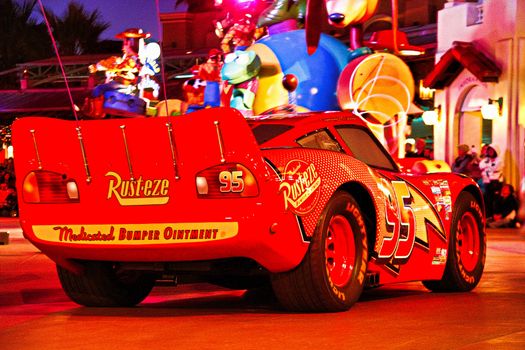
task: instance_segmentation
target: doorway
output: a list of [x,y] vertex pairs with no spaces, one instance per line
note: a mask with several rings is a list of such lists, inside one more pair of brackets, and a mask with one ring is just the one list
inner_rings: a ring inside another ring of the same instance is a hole
[[489,95],[487,89],[481,85],[474,85],[466,90],[465,96],[461,105],[460,112],[458,116],[456,127],[455,138],[456,143],[454,149],[455,150],[459,144],[466,144],[474,148],[477,153],[483,144],[488,144],[492,143],[492,120],[483,119],[481,112],[481,106],[487,103]]

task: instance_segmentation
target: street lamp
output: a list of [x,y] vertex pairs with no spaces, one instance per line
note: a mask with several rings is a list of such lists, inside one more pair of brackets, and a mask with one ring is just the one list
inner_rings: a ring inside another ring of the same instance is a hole
[[481,108],[481,113],[483,118],[487,120],[493,120],[501,116],[503,100],[503,98],[501,97],[497,99],[489,99],[487,104],[484,104]]

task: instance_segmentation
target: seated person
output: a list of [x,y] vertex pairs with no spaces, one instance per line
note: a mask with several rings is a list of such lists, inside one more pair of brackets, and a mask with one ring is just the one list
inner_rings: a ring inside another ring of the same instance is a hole
[[487,219],[487,226],[491,228],[512,228],[516,227],[519,204],[514,192],[513,186],[509,184],[504,184],[501,189],[500,195],[496,197],[494,203],[486,203],[487,206],[493,204],[493,216]]

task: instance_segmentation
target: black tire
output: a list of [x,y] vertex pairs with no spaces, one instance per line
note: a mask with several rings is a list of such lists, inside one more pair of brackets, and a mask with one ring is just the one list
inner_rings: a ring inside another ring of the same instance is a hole
[[273,274],[271,278],[274,292],[281,305],[288,310],[306,312],[331,312],[348,310],[359,298],[363,289],[368,257],[366,227],[358,205],[354,198],[349,194],[343,191],[337,191],[329,201],[319,220],[307,253],[298,267],[288,272]]
[[129,271],[118,272],[112,263],[92,261],[84,263],[84,272],[81,274],[76,274],[58,265],[57,270],[62,287],[71,300],[81,305],[95,307],[122,307],[133,306],[144,300],[148,295],[152,289],[155,283],[155,276],[143,272]]
[[467,192],[462,192],[459,196],[455,204],[455,208],[452,221],[449,242],[447,261],[443,277],[438,281],[423,281],[424,286],[432,291],[439,292],[463,292],[472,290],[479,282],[483,273],[486,255],[486,237],[483,225],[483,213],[480,205],[473,195]]

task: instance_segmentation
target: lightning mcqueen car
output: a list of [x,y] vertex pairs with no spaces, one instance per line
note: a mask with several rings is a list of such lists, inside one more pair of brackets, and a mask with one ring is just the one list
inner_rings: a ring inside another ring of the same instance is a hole
[[20,205],[20,217],[25,237],[55,262],[63,289],[72,300],[85,306],[132,306],[144,300],[157,281],[169,279],[179,282],[206,281],[234,288],[253,288],[270,283],[280,303],[287,309],[302,311],[337,311],[349,309],[358,299],[364,287],[417,280],[433,291],[469,291],[477,285],[482,275],[485,259],[484,207],[479,189],[469,178],[449,173],[419,175],[402,173],[394,161],[361,119],[349,113],[338,112],[274,115],[246,121],[238,111],[226,108],[204,110],[180,117],[70,121],[32,117],[17,120],[12,128]]

